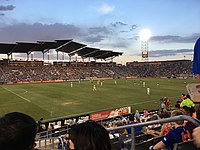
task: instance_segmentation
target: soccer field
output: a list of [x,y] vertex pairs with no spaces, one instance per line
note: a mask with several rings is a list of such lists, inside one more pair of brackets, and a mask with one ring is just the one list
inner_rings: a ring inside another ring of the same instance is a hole
[[[15,111],[23,112],[28,114],[32,116],[37,120],[42,117],[45,119],[49,119],[53,118],[80,115],[109,109],[122,107],[131,105],[133,112],[137,109],[141,111],[145,108],[150,110],[151,109],[156,109],[160,108],[160,98],[167,97],[171,99],[173,103],[180,98],[181,93],[186,93],[186,84],[195,82],[195,80],[166,79],[150,79],[146,78],[144,79],[117,79],[115,85],[115,80],[107,80],[103,81],[103,85],[99,84],[94,80],[92,84],[90,81],[72,82],[74,87],[71,87],[71,82],[51,83],[24,84],[10,85],[0,85],[0,115],[10,112]],[[150,87],[151,91],[151,95],[146,95],[146,88]],[[94,83],[96,86],[96,91],[92,91]],[[144,81],[147,84],[144,88],[142,82]]]

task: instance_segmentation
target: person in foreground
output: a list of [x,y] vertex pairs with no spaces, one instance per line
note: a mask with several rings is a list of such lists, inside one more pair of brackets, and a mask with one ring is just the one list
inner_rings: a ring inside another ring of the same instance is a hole
[[195,128],[193,131],[193,135],[192,133],[193,136],[194,142],[197,146],[198,147],[200,148],[200,127]]
[[37,125],[34,119],[31,117],[25,114],[18,112],[11,112],[0,118],[0,150],[33,150],[35,145],[35,138],[37,130]]
[[108,132],[104,127],[97,123],[93,121],[90,120],[86,122],[72,126],[71,130],[70,131],[68,143],[71,150],[75,149],[76,150],[111,150],[111,145]]
[[[178,143],[183,142],[183,137],[182,137],[186,132],[184,126],[183,127],[184,120],[179,121],[173,122],[172,121],[172,126],[176,127],[175,128],[169,131],[169,133],[164,136],[162,140],[155,145],[153,147],[153,145],[148,148],[151,150],[159,150],[165,147],[169,150],[173,150],[173,147],[175,143]],[[178,110],[175,110],[171,112],[171,117],[182,115],[184,114],[182,112]]]

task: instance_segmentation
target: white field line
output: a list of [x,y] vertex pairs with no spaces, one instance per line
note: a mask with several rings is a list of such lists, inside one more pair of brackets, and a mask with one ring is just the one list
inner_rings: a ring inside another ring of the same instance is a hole
[[[158,102],[158,103],[161,101],[157,100],[148,100],[150,101],[145,101],[132,104],[129,104],[121,107],[124,107],[137,105],[139,105],[151,102]],[[113,107],[112,107],[101,109],[95,111],[97,112],[104,111],[112,109],[116,109],[118,107],[115,106]],[[86,112],[74,114],[72,114],[74,117],[74,115],[78,115],[85,114],[94,113],[94,111],[90,111]],[[178,96],[173,96],[175,97],[168,97],[171,98],[175,98]],[[66,115],[69,116],[70,116],[70,115]]]
[[32,102],[31,101],[16,93],[4,87],[1,87],[4,89],[15,95],[28,102]]
[[155,102],[159,100],[150,100],[148,101],[141,102],[137,103],[131,104],[128,105],[135,106],[133,105],[138,105],[151,102]]
[[[110,107],[108,108],[100,109],[95,111],[91,111],[79,113],[70,115],[62,116],[63,117],[59,117],[57,118],[67,117],[76,116],[84,114],[88,114],[97,112],[104,111],[112,109],[116,109],[118,107]],[[148,100],[150,101],[138,102],[140,103],[129,104],[125,106],[121,106],[124,107],[135,105],[140,105],[146,103],[159,101],[157,100]],[[56,118],[50,118],[53,119],[58,119]]]

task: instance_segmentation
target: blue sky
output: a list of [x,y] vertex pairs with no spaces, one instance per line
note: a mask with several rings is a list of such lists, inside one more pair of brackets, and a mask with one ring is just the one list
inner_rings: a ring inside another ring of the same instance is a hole
[[124,52],[123,56],[115,59],[117,62],[134,61],[136,60],[141,61],[140,41],[138,35],[142,29],[147,28],[151,30],[152,36],[149,41],[149,60],[160,60],[183,59],[183,55],[187,59],[192,59],[193,49],[195,41],[200,37],[200,0],[0,0],[0,43],[6,42],[27,41],[34,42],[38,40],[72,39],[76,42],[79,42],[87,45],[91,47],[99,48],[103,50],[110,50]]

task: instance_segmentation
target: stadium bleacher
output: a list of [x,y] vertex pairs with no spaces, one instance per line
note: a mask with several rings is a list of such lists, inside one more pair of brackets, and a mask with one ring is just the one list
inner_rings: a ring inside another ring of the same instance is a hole
[[77,66],[72,65],[74,64],[67,63],[67,65],[57,65],[56,63],[53,65],[44,65],[38,61],[32,62],[16,61],[7,63],[7,65],[4,64],[0,65],[0,79],[1,83],[14,82],[14,83],[19,82],[43,81],[52,80],[73,80],[88,79],[93,77],[102,78],[114,78],[137,77],[156,77],[156,78],[160,77],[186,78],[192,78],[191,66],[192,67],[191,61],[185,60],[178,60],[173,62],[169,61],[157,63],[142,63],[144,62],[138,63],[129,63],[125,66],[121,66],[114,63],[93,63],[90,66],[88,62],[83,63],[79,62]]

